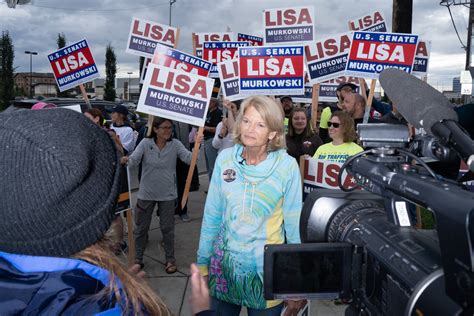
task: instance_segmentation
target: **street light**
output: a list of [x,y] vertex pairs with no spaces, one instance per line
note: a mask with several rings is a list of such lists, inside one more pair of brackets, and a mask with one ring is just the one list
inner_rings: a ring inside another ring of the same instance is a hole
[[30,56],[30,88],[29,86],[30,94],[30,98],[33,98],[33,91],[32,74],[32,55],[36,55],[39,53],[32,51],[25,51],[25,54],[29,54]]
[[170,0],[170,4],[169,17],[169,26],[171,26],[171,17],[172,5],[177,1],[175,0]]
[[134,73],[132,72],[127,72],[128,76],[128,96],[127,100],[130,101],[130,76]]

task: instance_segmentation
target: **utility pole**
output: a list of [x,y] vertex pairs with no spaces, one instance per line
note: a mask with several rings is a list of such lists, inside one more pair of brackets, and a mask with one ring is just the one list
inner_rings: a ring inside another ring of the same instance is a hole
[[467,36],[466,53],[466,59],[465,70],[470,70],[470,68],[472,60],[471,56],[472,48],[472,31],[474,15],[474,0],[470,0],[470,7],[468,23],[468,32]]
[[412,33],[412,27],[413,5],[413,0],[393,0],[392,13],[392,32],[397,33]]

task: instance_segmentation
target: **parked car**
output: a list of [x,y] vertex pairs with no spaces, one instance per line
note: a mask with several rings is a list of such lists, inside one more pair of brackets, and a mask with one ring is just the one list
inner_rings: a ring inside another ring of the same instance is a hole
[[[52,98],[48,98],[41,100],[41,102],[52,103],[59,107],[71,105],[80,105],[82,113],[88,109],[87,105],[83,99],[67,98],[58,98],[54,97]],[[121,103],[117,103],[103,100],[89,100],[91,107],[99,109],[103,114],[105,119],[110,122],[112,110],[114,106],[115,106]],[[23,109],[30,109],[33,105],[39,101],[35,99],[26,99],[22,100],[11,100],[11,106],[4,111],[4,113],[9,113],[7,112]],[[147,119],[140,116],[133,111],[129,107],[128,112],[128,119],[130,124],[134,129],[139,130],[147,123]]]

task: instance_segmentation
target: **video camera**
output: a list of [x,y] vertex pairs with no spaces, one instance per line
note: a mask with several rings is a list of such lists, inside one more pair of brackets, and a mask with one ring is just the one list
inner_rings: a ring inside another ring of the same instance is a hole
[[[359,131],[361,140],[367,150],[348,159],[340,170],[340,176],[346,168],[363,190],[342,188],[338,190],[317,190],[308,195],[303,206],[300,224],[302,245],[267,245],[265,249],[264,285],[266,299],[339,298],[350,303],[345,315],[472,315],[474,311],[474,193],[465,190],[455,182],[442,180],[415,154],[407,150],[408,136],[402,129],[382,124],[378,126],[361,127]],[[474,142],[466,135],[459,131],[453,122],[444,122],[444,118],[428,118],[425,128],[432,131],[441,151],[455,151],[463,158],[471,169],[474,156]],[[407,201],[420,205],[433,212],[436,219],[436,230],[414,229]],[[405,74],[395,73],[388,74],[399,87],[393,89],[381,79],[381,83],[404,117],[409,117],[401,104],[390,92],[411,91],[399,83],[406,79]],[[426,87],[415,84],[416,93],[422,93]],[[445,128],[452,129],[452,133],[436,133]],[[408,85],[413,85],[412,79],[408,79]],[[444,124],[442,128],[431,125]]]

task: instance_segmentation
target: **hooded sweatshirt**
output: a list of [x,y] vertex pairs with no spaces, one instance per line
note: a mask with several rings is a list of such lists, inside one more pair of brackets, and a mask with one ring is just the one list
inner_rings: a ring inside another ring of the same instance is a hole
[[99,299],[96,294],[109,284],[110,274],[107,270],[78,259],[34,256],[5,253],[0,251],[0,315],[110,315],[123,315],[123,311],[116,301],[112,292],[107,298]]
[[263,256],[265,244],[296,243],[300,243],[299,222],[302,205],[302,188],[300,174],[296,161],[283,150],[269,152],[266,159],[257,165],[247,165],[242,157],[243,146],[238,144],[221,152],[216,161],[206,201],[199,245],[197,262],[203,275],[209,274],[209,283],[211,295],[216,298],[230,303],[260,309],[269,308],[281,303],[277,301],[265,301],[263,293]]

